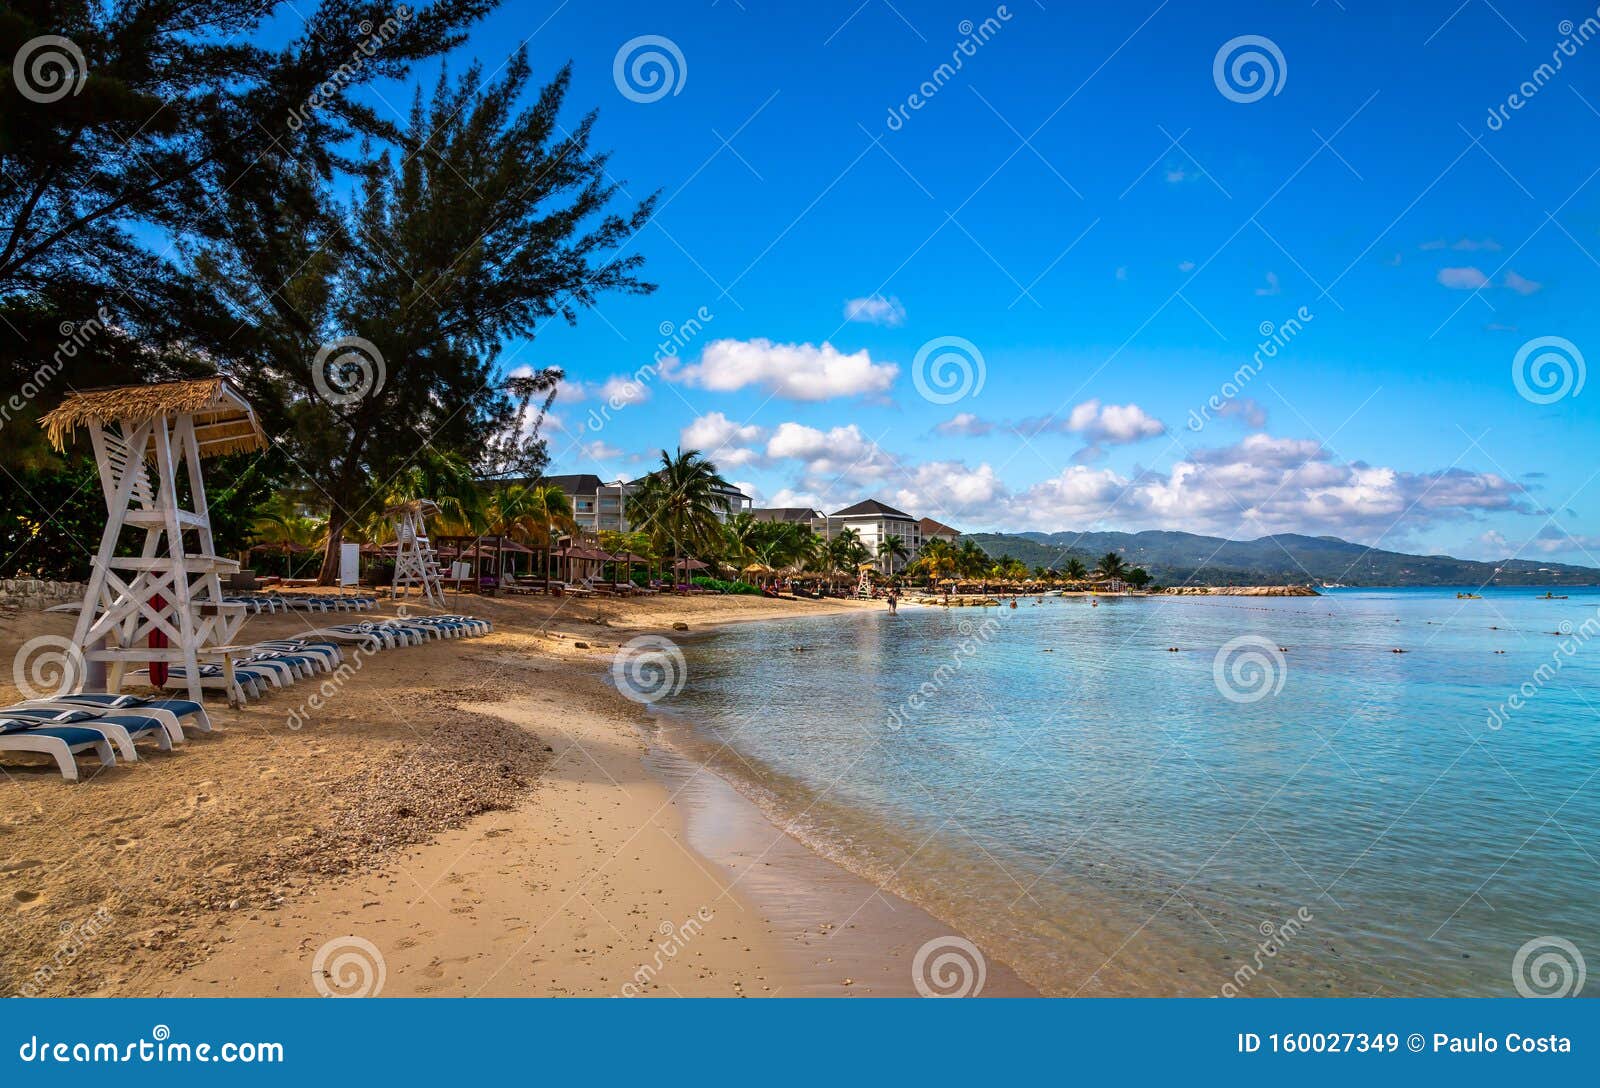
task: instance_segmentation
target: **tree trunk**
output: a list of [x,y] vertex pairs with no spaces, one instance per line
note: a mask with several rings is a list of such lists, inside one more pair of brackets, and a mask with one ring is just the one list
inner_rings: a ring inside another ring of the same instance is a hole
[[336,584],[339,576],[342,539],[343,531],[350,521],[348,514],[342,507],[336,504],[330,510],[327,543],[322,565],[318,577],[318,585],[327,586]]

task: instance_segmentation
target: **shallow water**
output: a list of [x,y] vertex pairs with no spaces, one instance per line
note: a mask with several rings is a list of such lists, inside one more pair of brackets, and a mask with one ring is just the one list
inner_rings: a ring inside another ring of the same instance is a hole
[[[912,608],[743,626],[686,646],[688,683],[664,708],[691,756],[708,761],[819,850],[946,919],[1049,993],[1514,995],[1513,960],[1526,941],[1551,935],[1569,941],[1598,967],[1584,993],[1600,991],[1600,590],[1570,590],[1568,600],[1538,601],[1534,589],[1486,590],[1481,601],[1432,590],[1333,591],[1320,598],[1225,598],[1023,599],[1019,608]],[[1528,986],[1561,987],[1560,962],[1535,973],[1536,952],[1523,965]]]

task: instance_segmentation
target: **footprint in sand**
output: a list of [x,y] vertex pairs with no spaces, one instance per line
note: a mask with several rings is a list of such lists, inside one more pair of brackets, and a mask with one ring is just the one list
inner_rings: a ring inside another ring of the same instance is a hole
[[470,958],[466,956],[448,958],[436,958],[422,969],[422,975],[432,979],[440,979],[444,977],[448,966],[456,964],[465,964]]
[[136,844],[139,840],[139,836],[135,835],[133,836],[118,836],[113,839],[113,846],[118,850],[124,850]]
[[42,894],[36,891],[25,889],[19,889],[13,893],[12,899],[22,909],[29,909],[36,906],[42,902]]
[[32,859],[24,859],[19,861],[9,862],[0,866],[0,874],[7,874],[39,866],[42,862]]

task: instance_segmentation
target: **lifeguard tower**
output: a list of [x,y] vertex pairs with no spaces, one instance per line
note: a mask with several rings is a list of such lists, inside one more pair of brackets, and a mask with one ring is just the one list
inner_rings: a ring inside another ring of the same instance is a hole
[[[89,430],[108,514],[73,638],[87,666],[84,686],[117,692],[129,663],[150,663],[152,685],[164,686],[169,665],[182,664],[190,699],[201,698],[201,662],[222,661],[232,699],[231,640],[246,618],[245,606],[224,602],[221,575],[237,572],[239,563],[216,555],[201,468],[203,458],[260,449],[267,443],[250,405],[220,378],[77,391],[41,420],[55,449],[64,450],[79,426]],[[136,555],[116,554],[126,529]]]
[[412,585],[418,586],[426,600],[441,608],[445,606],[442,572],[426,531],[426,518],[440,514],[440,508],[431,500],[419,499],[389,506],[384,513],[391,519],[396,538],[395,567],[391,591],[397,599],[404,588],[407,592]]

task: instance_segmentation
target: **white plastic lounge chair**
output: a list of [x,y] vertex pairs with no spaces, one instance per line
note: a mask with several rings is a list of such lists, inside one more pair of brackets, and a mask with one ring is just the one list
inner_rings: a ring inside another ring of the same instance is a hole
[[70,782],[79,781],[79,771],[74,755],[93,749],[102,767],[115,766],[115,757],[111,743],[103,733],[75,726],[46,726],[33,719],[0,717],[0,752],[22,752],[44,754],[54,759],[64,779]]
[[[115,723],[124,726],[132,736],[137,737],[147,731],[144,722],[154,721],[165,734],[168,743],[183,743],[184,735],[179,718],[172,712],[152,707],[136,708],[115,708],[87,705],[62,699],[33,700],[0,709],[0,714],[46,714],[63,723],[72,724],[92,718],[108,718]],[[85,715],[88,717],[70,719],[65,715]],[[132,723],[136,721],[142,723],[136,728]]]
[[107,711],[133,711],[141,713],[161,712],[170,715],[179,726],[185,725],[197,732],[208,733],[213,732],[213,726],[202,704],[185,699],[167,698],[152,699],[130,694],[91,692],[81,692],[59,696],[47,702]]

